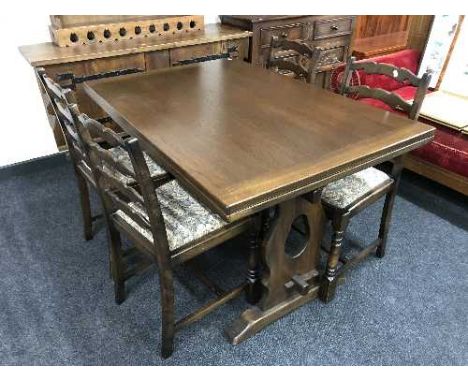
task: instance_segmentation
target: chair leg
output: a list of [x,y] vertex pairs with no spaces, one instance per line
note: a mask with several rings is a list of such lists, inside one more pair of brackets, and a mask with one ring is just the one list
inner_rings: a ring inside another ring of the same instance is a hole
[[115,302],[120,305],[125,299],[125,281],[124,276],[125,272],[122,255],[122,246],[120,234],[118,230],[114,227],[112,223],[108,224],[109,239],[110,253],[111,259],[110,264],[112,276],[114,283],[114,288]]
[[401,176],[401,168],[398,163],[392,172],[394,179],[394,184],[390,192],[386,196],[379,229],[379,235],[380,243],[376,250],[376,256],[382,259],[385,255],[388,233],[390,226],[393,208],[394,203],[396,195],[397,194]]
[[174,290],[172,271],[168,267],[164,267],[159,263],[160,275],[161,310],[162,323],[161,348],[161,355],[163,358],[167,358],[171,356],[174,350],[175,322]]
[[328,303],[334,299],[337,283],[337,268],[342,250],[342,243],[349,220],[349,214],[335,216],[332,221],[332,225],[333,231],[330,252],[327,261],[327,266],[320,285],[319,296],[323,302]]
[[82,175],[77,172],[76,175],[80,196],[80,201],[82,213],[83,222],[84,230],[84,237],[87,242],[93,238],[92,225],[92,216],[88,185],[86,181]]

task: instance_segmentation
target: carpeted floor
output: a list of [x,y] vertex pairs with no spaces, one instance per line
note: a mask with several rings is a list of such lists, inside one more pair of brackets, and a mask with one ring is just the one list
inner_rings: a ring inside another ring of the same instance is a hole
[[[460,195],[410,173],[405,173],[396,203],[387,256],[382,260],[373,257],[348,273],[345,284],[339,287],[336,299],[328,305],[314,301],[268,327],[251,339],[237,346],[229,345],[223,334],[223,328],[247,306],[241,298],[224,306],[201,321],[178,333],[174,355],[164,362],[159,355],[159,298],[157,277],[153,271],[130,283],[128,299],[120,306],[114,305],[112,284],[109,278],[105,232],[101,229],[93,241],[83,241],[77,191],[70,164],[62,159],[25,171],[18,167],[0,173],[0,234],[0,365],[329,365],[460,365],[468,363],[468,263],[468,202]],[[201,262],[224,286],[234,285],[242,279],[246,248],[242,239],[228,243],[204,256]],[[206,301],[211,295],[182,267],[177,273],[177,313],[181,315]],[[350,226],[347,247],[355,247],[374,239],[381,203],[356,217]]]

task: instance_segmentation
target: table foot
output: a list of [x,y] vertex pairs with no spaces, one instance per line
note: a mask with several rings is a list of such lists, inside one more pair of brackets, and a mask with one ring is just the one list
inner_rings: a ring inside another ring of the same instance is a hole
[[319,289],[319,284],[309,289],[305,295],[295,294],[289,298],[269,309],[263,310],[257,307],[250,308],[244,311],[241,316],[232,323],[229,327],[225,329],[225,333],[232,344],[236,345],[251,337],[261,330],[265,327],[303,305],[317,298]]

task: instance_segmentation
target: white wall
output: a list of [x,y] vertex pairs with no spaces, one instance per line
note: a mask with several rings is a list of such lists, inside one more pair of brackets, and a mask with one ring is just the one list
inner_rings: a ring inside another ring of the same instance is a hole
[[[22,13],[20,25],[14,15],[12,19],[7,18],[5,31],[11,31],[2,40],[2,56],[0,60],[1,86],[0,91],[2,98],[1,102],[0,127],[0,166],[11,164],[55,153],[57,149],[52,131],[49,125],[32,67],[26,61],[19,52],[18,47],[22,45],[32,44],[50,41],[48,27],[50,23],[48,14],[40,14],[36,13],[30,14]],[[219,21],[217,15],[205,15],[205,23],[214,23]]]
[[50,40],[48,29],[49,20],[47,15],[29,14],[21,14],[21,27],[14,21],[15,15],[12,20],[5,16],[6,20],[6,26],[4,30],[9,32],[2,40],[2,58],[0,59],[1,87],[2,98],[1,102],[2,108],[0,126],[0,166],[30,159],[57,152],[54,138],[45,113],[42,101],[31,66],[27,63],[18,50],[19,45],[31,44]]

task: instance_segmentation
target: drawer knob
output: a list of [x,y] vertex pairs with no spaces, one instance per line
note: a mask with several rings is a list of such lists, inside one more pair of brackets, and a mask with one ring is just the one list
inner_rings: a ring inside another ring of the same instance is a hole
[[331,25],[330,28],[332,31],[337,31],[339,29],[337,25]]

